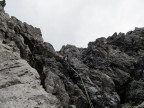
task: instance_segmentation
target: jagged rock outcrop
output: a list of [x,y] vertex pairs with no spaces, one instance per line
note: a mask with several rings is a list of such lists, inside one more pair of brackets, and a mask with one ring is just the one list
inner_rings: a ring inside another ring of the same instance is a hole
[[57,108],[60,104],[57,98],[53,95],[46,92],[40,85],[40,78],[37,71],[33,68],[24,60],[20,58],[19,51],[17,48],[10,45],[3,44],[1,40],[0,41],[0,96],[0,107],[3,108],[25,108],[25,107],[29,108],[40,107],[51,108],[55,107]]
[[[39,29],[36,29],[31,26],[22,23],[15,18],[14,17],[10,18],[9,18],[8,14],[4,13],[4,11],[0,5],[1,10],[0,13],[0,46],[0,108],[41,108],[39,107],[46,108],[57,108],[61,105],[59,100],[55,96],[50,93],[47,93],[44,89],[40,84],[40,77],[36,69],[35,69],[30,66],[34,66],[34,62],[32,53],[29,47],[25,42],[28,37],[32,41],[32,39],[36,42],[37,40],[35,39],[39,38],[37,42],[42,42],[42,38],[38,35],[35,33],[40,34]],[[20,25],[23,26],[19,31],[23,32],[23,34],[16,31],[16,28],[20,26]],[[26,29],[25,33],[21,29]],[[29,33],[33,34],[32,35],[31,37]],[[35,34],[31,33],[34,32]]]
[[[144,71],[144,28],[137,28],[133,31],[128,32],[127,34],[119,33],[120,34],[115,33],[111,36],[107,38],[100,38],[95,41],[88,44],[88,48],[78,48],[74,46],[70,45],[63,46],[59,52],[56,52],[51,44],[43,41],[42,35],[40,29],[27,24],[28,23],[23,23],[14,17],[9,17],[9,15],[5,13],[3,8],[4,7],[0,6],[0,108],[68,108],[90,108],[89,102],[87,99],[87,91],[91,102],[94,108],[118,108],[128,106],[137,106],[137,108],[141,108],[144,107],[143,103],[144,101]],[[66,62],[58,55],[63,55],[68,53],[68,62]]]
[[4,6],[5,8],[6,2],[5,0],[1,0],[0,3],[0,4],[3,8]]

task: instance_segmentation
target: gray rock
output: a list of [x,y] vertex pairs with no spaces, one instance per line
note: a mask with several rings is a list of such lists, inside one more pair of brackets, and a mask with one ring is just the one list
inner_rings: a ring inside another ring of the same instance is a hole
[[8,31],[7,30],[7,26],[4,22],[0,22],[0,30],[4,32]]
[[[89,108],[90,106],[87,98],[87,92],[94,108],[117,108],[129,105],[130,106],[134,106],[139,107],[143,106],[144,96],[143,97],[144,77],[144,43],[144,28],[138,28],[125,34],[123,33],[115,33],[111,36],[106,39],[105,37],[100,38],[95,41],[88,44],[88,48],[77,48],[76,46],[70,45],[63,46],[59,52],[56,52],[52,45],[48,42],[44,42],[42,36],[40,29],[26,23],[22,22],[15,17],[10,17],[4,10],[0,4],[0,73],[0,108],[68,108]],[[65,54],[69,54],[68,62],[64,62],[63,57],[61,57]]]
[[75,105],[71,105],[67,108],[76,108],[76,106]]
[[4,88],[0,89],[0,96],[1,94],[0,101],[0,107],[3,108],[26,108],[24,107],[31,108],[37,107],[40,108],[38,107],[42,108],[40,107],[47,108],[58,108],[58,105],[59,103],[56,97],[52,95],[45,92],[43,88],[38,85],[22,84],[18,84]]
[[139,108],[143,108],[144,106],[144,102],[139,105],[134,107]]
[[15,108],[23,108],[27,107],[30,108],[35,107],[39,107],[48,108],[46,107],[52,108],[56,108],[59,106],[60,106],[59,100],[53,95],[52,94],[48,94],[40,85],[40,78],[37,71],[30,66],[26,61],[21,59],[19,53],[14,51],[13,48],[6,45],[2,44],[1,40],[0,47],[0,96],[1,94],[0,101],[0,107],[5,108],[10,108],[8,107]]
[[126,95],[127,99],[130,100],[131,100],[131,104],[141,104],[144,100],[144,90],[143,92],[144,88],[144,83],[141,79],[140,81],[135,81],[131,82],[129,86],[128,87],[128,91]]

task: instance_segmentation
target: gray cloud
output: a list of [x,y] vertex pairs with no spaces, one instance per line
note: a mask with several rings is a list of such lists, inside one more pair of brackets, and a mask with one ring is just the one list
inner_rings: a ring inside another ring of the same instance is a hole
[[6,12],[13,16],[16,16],[17,18],[34,26],[41,28],[44,40],[51,43],[55,48],[56,50],[60,49],[62,45],[71,44],[75,45],[79,47],[87,47],[87,45],[89,41],[93,41],[97,38],[102,37],[106,37],[111,35],[115,32],[126,32],[130,30],[134,29],[134,27],[143,27],[144,25],[144,13],[143,15],[144,5],[143,7],[144,1],[142,0],[88,0],[11,0],[7,1]]

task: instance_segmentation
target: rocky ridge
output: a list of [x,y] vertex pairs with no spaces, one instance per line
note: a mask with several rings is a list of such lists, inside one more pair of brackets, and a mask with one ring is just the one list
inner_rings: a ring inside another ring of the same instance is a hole
[[[59,52],[56,52],[51,44],[43,41],[42,35],[40,29],[27,24],[28,23],[23,23],[15,17],[10,17],[0,5],[0,108],[90,108],[90,107],[83,84],[81,80],[82,79],[84,83],[94,108],[117,108],[129,106],[135,106],[138,108],[144,107],[144,62],[144,28],[137,28],[133,31],[128,32],[127,34],[119,33],[120,34],[115,33],[111,36],[107,38],[100,38],[93,42],[89,43],[87,48],[78,48],[74,46],[70,45],[63,46]],[[60,55],[69,54],[68,63],[63,61],[59,56]]]

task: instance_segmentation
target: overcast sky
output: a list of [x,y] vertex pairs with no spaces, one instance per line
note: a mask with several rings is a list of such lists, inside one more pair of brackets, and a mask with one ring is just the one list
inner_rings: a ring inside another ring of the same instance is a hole
[[87,47],[88,42],[93,41],[100,37],[105,37],[110,36],[115,32],[123,32],[125,33],[129,31],[134,29],[136,27],[144,27],[144,0],[6,0],[7,6],[6,4],[5,10],[10,16],[14,16],[16,17],[23,22],[25,22],[41,29],[44,40],[44,41],[48,42],[52,44],[56,50],[59,50],[62,46],[63,45],[70,44],[75,45],[78,47]]

